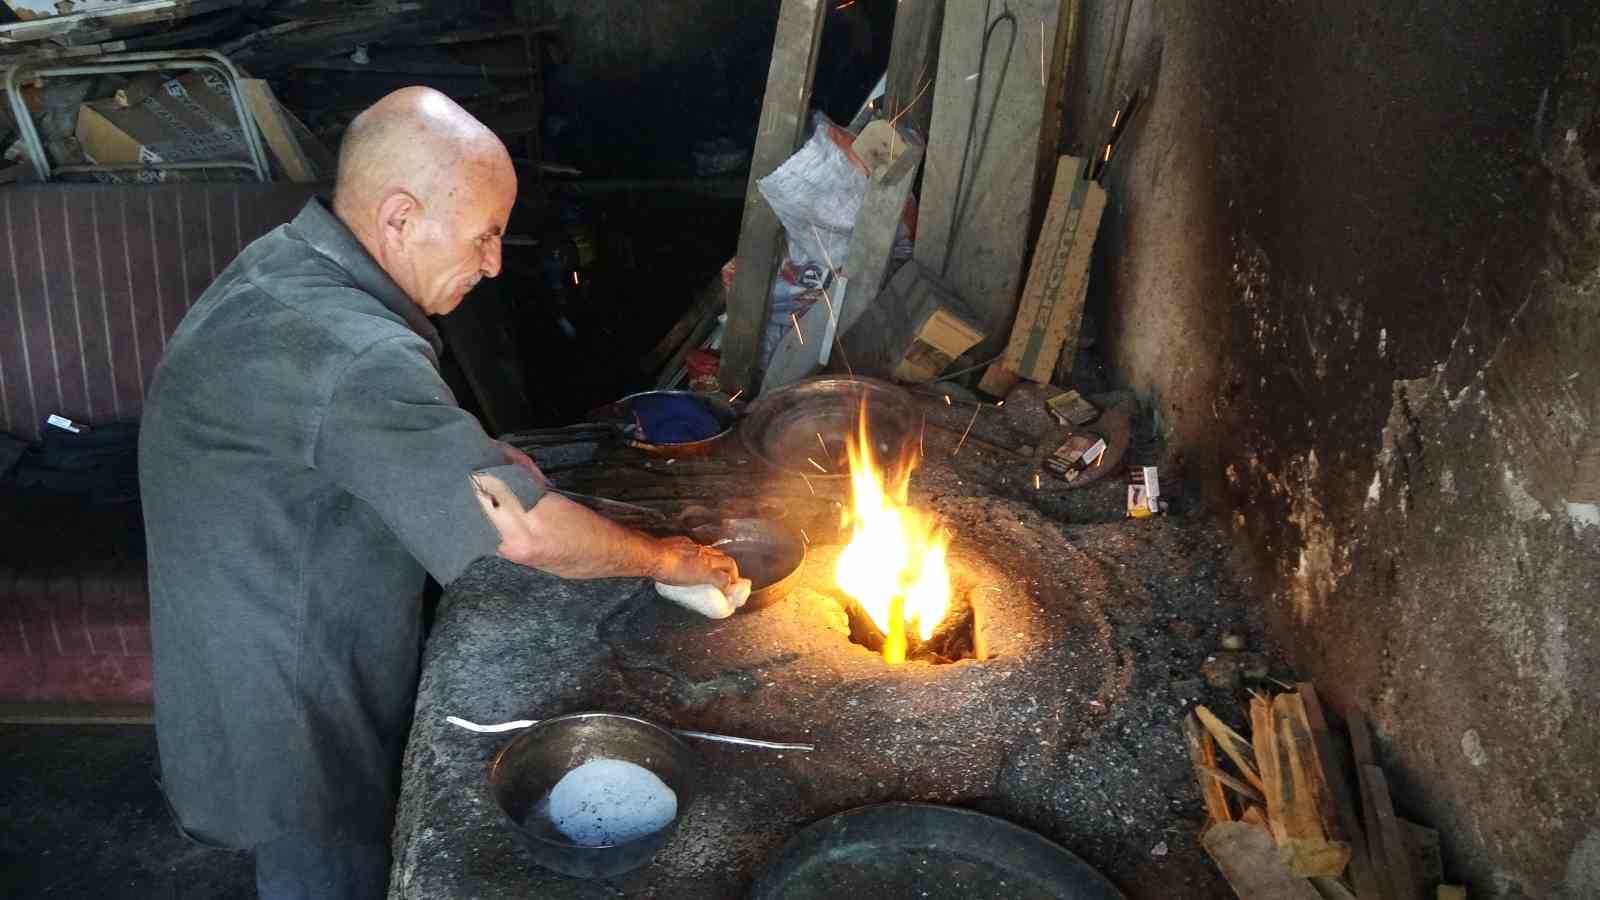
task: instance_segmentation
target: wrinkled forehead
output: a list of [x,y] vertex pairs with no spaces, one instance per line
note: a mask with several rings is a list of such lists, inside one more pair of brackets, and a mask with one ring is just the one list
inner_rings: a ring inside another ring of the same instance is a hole
[[517,182],[514,170],[503,152],[499,158],[483,154],[459,159],[449,171],[440,173],[440,184],[443,204],[452,217],[474,227],[489,224],[503,224],[515,201]]

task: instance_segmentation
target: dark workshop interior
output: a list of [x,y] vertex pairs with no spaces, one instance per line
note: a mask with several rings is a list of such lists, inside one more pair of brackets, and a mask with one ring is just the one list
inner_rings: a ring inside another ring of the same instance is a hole
[[[1472,2],[1109,0],[361,0],[4,0],[0,24],[0,897],[255,897],[252,853],[204,847],[181,835],[158,786],[155,658],[137,452],[146,391],[178,322],[239,252],[332,189],[341,137],[358,112],[409,84],[437,88],[500,136],[518,177],[499,270],[437,325],[443,381],[487,434],[527,454],[566,496],[627,527],[726,547],[753,583],[744,609],[714,620],[659,598],[645,577],[566,580],[489,555],[424,593],[420,675],[394,801],[389,898],[942,897],[1444,900],[1600,897],[1600,721],[1580,711],[1600,683],[1600,6],[1571,0]],[[534,828],[539,790],[587,760],[617,758],[655,770],[678,803],[668,825],[632,840],[588,848]],[[446,719],[529,725],[476,734]]]

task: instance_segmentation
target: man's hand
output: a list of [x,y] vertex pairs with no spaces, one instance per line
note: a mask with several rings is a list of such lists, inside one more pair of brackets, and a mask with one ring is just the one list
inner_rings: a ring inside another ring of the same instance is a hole
[[690,586],[710,583],[725,594],[739,576],[736,561],[715,548],[701,545],[685,537],[672,537],[659,540],[661,559],[657,570],[653,575],[654,579],[665,584]]

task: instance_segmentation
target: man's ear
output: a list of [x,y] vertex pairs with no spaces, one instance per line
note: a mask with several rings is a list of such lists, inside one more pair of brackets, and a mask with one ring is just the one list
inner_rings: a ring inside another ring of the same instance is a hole
[[421,205],[414,196],[408,192],[397,190],[385,197],[378,205],[377,212],[380,243],[387,248],[401,249],[407,245],[414,233]]

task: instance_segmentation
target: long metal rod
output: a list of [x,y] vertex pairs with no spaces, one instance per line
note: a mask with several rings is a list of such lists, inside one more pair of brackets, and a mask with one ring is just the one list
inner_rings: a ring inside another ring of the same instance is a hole
[[[775,742],[684,729],[670,729],[675,734],[684,737],[714,742],[765,749],[811,752],[815,749],[815,745],[810,743],[797,743]],[[447,716],[446,721],[461,728],[478,733],[501,733],[520,730],[536,725],[541,720],[518,720],[490,725],[474,723],[456,716]]]

